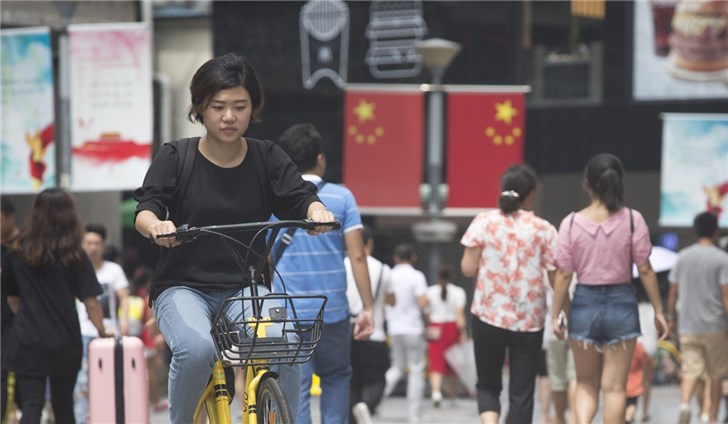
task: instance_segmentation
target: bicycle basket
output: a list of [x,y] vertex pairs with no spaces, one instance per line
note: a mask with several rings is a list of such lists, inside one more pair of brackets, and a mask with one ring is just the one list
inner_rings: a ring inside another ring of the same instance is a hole
[[[245,366],[252,360],[267,361],[272,364],[295,364],[307,362],[311,357],[321,336],[324,308],[327,300],[326,296],[300,296],[281,293],[275,293],[262,296],[232,297],[224,301],[214,319],[211,332],[220,360],[227,366]],[[252,302],[257,302],[263,318],[259,320],[252,313]],[[263,328],[267,334],[264,338],[258,335]],[[300,318],[297,311],[307,316],[312,318]],[[231,319],[229,315],[234,315],[236,319]]]

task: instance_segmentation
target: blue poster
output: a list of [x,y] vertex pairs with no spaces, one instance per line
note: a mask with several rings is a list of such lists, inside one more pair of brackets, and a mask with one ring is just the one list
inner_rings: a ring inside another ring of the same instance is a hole
[[663,127],[661,183],[660,226],[691,227],[695,216],[703,211],[711,211],[719,215],[719,225],[723,228],[728,228],[728,114],[676,114],[663,114]]
[[56,183],[54,120],[54,93],[51,40],[49,28],[27,28],[0,31],[1,38],[2,88],[2,129],[0,133],[0,192],[5,193],[34,193],[48,187],[54,187]]

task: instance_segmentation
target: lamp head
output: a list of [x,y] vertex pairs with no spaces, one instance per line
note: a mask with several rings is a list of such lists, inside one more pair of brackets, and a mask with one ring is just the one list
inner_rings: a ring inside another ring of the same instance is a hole
[[458,43],[438,38],[414,42],[414,46],[418,52],[422,56],[424,65],[431,71],[436,78],[441,76],[461,49],[461,45]]

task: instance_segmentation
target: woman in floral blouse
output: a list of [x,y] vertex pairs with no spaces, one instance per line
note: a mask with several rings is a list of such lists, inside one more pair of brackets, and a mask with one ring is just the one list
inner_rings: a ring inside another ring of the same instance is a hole
[[475,217],[461,240],[465,248],[461,264],[463,275],[477,277],[471,311],[477,319],[472,320],[472,328],[478,377],[477,387],[479,412],[482,423],[498,423],[500,415],[500,393],[502,389],[502,365],[507,350],[509,363],[509,410],[506,423],[525,423],[532,422],[534,386],[547,311],[546,300],[546,287],[543,280],[543,273],[546,269],[552,279],[557,245],[557,232],[554,226],[529,211],[534,200],[537,178],[532,168],[527,165],[513,165],[501,175],[499,208],[481,213]]

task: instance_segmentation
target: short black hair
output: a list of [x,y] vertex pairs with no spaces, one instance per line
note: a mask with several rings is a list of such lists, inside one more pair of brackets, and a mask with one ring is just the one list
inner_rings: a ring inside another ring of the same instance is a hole
[[195,123],[204,123],[202,114],[209,104],[211,100],[219,91],[240,86],[246,89],[251,98],[252,106],[251,122],[259,122],[265,99],[263,88],[252,65],[246,57],[238,53],[233,52],[210,59],[197,70],[190,83],[189,87],[191,99],[191,103],[188,113],[188,121]]
[[107,235],[107,231],[105,227],[103,225],[99,224],[95,224],[91,223],[93,224],[87,224],[85,228],[85,232],[89,234],[89,232],[98,234],[102,239],[104,242],[106,239]]
[[322,136],[312,123],[300,123],[292,126],[285,131],[281,136],[279,140],[279,145],[288,155],[298,168],[299,172],[306,172],[311,170],[316,166],[318,155],[323,153],[322,146]]
[[103,255],[102,253],[103,260],[109,261],[112,262],[116,262],[117,258],[119,258],[121,253],[120,249],[117,246],[113,245],[107,245],[104,250]]
[[0,196],[0,212],[4,215],[11,215],[16,213],[15,206],[12,200],[7,196],[3,195],[4,196]]
[[710,238],[714,237],[718,230],[718,221],[717,217],[714,213],[710,212],[704,212],[697,215],[694,219],[693,228],[696,234],[700,238]]
[[404,261],[411,262],[414,260],[415,255],[415,251],[412,245],[404,243],[406,244],[400,244],[395,247],[394,252],[394,256],[399,259]]

